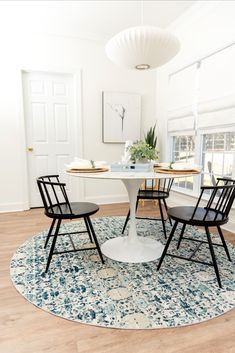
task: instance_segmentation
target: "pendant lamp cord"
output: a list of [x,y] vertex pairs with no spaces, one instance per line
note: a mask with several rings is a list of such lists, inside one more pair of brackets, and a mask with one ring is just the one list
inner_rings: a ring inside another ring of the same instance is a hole
[[143,19],[143,15],[144,5],[144,1],[142,0],[141,3],[141,25],[142,27],[144,23],[142,22],[144,22]]

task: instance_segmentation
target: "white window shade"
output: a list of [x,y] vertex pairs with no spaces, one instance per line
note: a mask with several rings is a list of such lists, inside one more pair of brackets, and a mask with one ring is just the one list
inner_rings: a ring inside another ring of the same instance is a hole
[[212,100],[208,100],[203,102],[199,102],[197,110],[199,114],[201,114],[218,111],[219,110],[226,110],[235,107],[235,93],[233,93],[233,94],[221,97]]
[[217,110],[223,108],[234,105],[235,107],[235,102],[234,98],[235,92],[235,71],[234,67],[235,49],[235,44],[229,47],[203,60],[202,59],[200,70],[200,85],[198,99],[198,111],[201,112]]
[[191,116],[187,116],[182,118],[178,118],[170,119],[168,121],[168,132],[170,133],[180,131],[190,131],[194,129],[194,118],[191,114]]
[[169,91],[168,98],[169,96],[168,107],[168,116],[173,117],[189,115],[189,113],[193,111],[193,107],[196,87],[196,64],[194,64],[185,69],[173,74],[169,78]]
[[199,129],[206,128],[211,128],[217,126],[235,125],[235,107],[231,107],[233,108],[222,109],[208,112],[199,114],[198,119],[198,127]]
[[169,80],[168,123],[168,132],[171,133],[184,131],[188,131],[196,129],[210,129],[216,127],[227,127],[235,124],[235,44],[233,44],[204,58],[200,59],[200,65],[196,63],[170,75]]

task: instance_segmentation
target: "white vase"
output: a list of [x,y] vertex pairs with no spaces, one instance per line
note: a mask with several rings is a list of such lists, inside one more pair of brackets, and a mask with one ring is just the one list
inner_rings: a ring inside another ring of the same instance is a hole
[[147,158],[143,158],[135,161],[137,162],[135,163],[144,164],[149,163],[149,160]]

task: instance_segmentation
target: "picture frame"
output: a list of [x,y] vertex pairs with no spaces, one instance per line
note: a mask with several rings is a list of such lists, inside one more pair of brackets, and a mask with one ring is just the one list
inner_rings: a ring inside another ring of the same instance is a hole
[[102,137],[103,143],[118,143],[122,144],[129,140],[134,141],[140,139],[141,108],[141,95],[133,93],[106,92],[102,92]]

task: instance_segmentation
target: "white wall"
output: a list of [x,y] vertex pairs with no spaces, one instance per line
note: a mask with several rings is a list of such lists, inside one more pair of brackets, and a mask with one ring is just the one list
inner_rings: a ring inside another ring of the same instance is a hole
[[[172,62],[157,70],[157,80],[156,99],[158,123],[161,132],[160,139],[161,160],[169,160],[169,146],[167,143],[167,122],[168,94],[168,75],[173,72],[218,49],[231,42],[235,42],[235,2],[229,1],[199,1],[174,22],[168,29],[177,35],[181,43],[181,52],[176,56]],[[234,71],[230,74],[234,76]],[[221,66],[224,64],[221,61]]]
[[[18,23],[11,23],[9,18],[9,26],[5,27],[0,29],[1,54],[0,59],[0,155],[1,168],[0,199],[0,211],[19,210],[24,208],[23,203],[25,192],[23,188],[24,174],[22,159],[23,142],[20,127],[19,74],[20,68],[40,70],[49,67],[54,70],[67,69],[82,70],[82,110],[84,145],[84,158],[96,160],[106,160],[110,162],[119,160],[123,152],[123,144],[102,144],[102,91],[134,92],[142,95],[142,126],[146,125],[149,118],[155,119],[155,73],[130,71],[118,68],[107,59],[104,52],[104,42],[98,41],[50,35],[30,34],[30,30],[26,33],[21,33],[20,18]],[[120,182],[85,181],[85,199],[101,202],[118,202],[126,199],[126,192]]]

